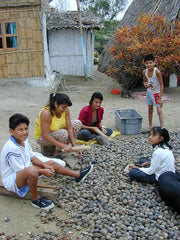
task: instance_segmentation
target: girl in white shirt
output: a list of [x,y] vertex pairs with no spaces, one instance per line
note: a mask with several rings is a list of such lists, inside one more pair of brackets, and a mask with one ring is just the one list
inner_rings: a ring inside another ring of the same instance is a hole
[[[157,181],[161,174],[165,173],[166,172],[171,172],[175,173],[175,162],[173,154],[171,150],[172,148],[168,143],[170,139],[169,134],[167,129],[159,127],[153,127],[150,132],[149,140],[151,145],[153,146],[154,150],[151,161],[146,158],[143,157],[139,159],[139,163],[138,163],[140,167],[133,165],[130,166],[129,171],[129,175],[131,179],[135,179],[142,182],[153,183]],[[149,166],[148,168],[146,167]]]

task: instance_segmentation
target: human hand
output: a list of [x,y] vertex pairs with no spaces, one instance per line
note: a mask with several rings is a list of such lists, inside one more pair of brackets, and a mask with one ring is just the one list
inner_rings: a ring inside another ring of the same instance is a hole
[[158,103],[160,106],[161,108],[163,105],[163,103],[161,98],[159,98]]
[[129,171],[133,168],[138,169],[140,168],[134,165],[130,165],[129,167]]
[[49,165],[45,164],[45,169],[49,169],[50,170],[54,173],[55,173],[55,171],[54,167]]
[[144,162],[146,163],[142,163],[142,167],[144,167],[151,164],[149,163],[151,162]]
[[63,147],[64,151],[67,152],[72,152],[72,147],[70,145],[66,145],[66,143]]
[[150,86],[150,84],[144,83],[145,88],[149,88]]
[[107,130],[105,128],[101,128],[101,130],[105,135],[107,132]]
[[82,156],[82,152],[80,151],[76,151],[78,158],[80,158],[81,160]]
[[48,177],[54,176],[53,175],[54,173],[55,172],[49,169],[43,169],[43,175],[47,176]]
[[93,127],[92,130],[96,133],[98,134],[98,130],[99,131],[101,130],[97,127]]

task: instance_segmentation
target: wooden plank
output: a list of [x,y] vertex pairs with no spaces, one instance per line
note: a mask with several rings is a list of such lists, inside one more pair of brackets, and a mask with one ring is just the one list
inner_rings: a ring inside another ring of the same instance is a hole
[[[40,196],[45,197],[53,201],[54,200],[58,197],[58,192],[53,189],[49,188],[38,188],[38,192]],[[2,182],[0,179],[0,195],[2,195],[14,198],[20,198],[16,193],[8,191],[3,187]],[[29,191],[24,198],[25,199],[31,200],[32,198],[31,192]]]

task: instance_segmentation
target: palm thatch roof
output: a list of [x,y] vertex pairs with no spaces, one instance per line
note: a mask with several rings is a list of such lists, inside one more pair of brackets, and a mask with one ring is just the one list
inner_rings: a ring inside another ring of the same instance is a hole
[[133,25],[136,21],[137,17],[143,12],[144,13],[158,14],[162,14],[163,17],[167,17],[166,18],[168,22],[174,21],[177,17],[179,13],[180,5],[180,1],[178,0],[145,0],[147,1],[139,0],[134,0],[129,7],[126,12],[123,18],[120,23],[121,26],[125,24],[125,23],[129,26]]
[[[145,13],[158,14],[156,13],[162,14],[163,17],[166,17],[167,21],[172,22],[176,21],[174,20],[176,19],[180,19],[180,4],[179,0],[133,0],[133,1],[127,10],[123,18],[120,22],[119,28],[125,24],[129,26],[131,26],[136,23],[137,16],[138,17],[139,17],[141,13]],[[113,42],[113,38],[111,38],[101,55],[100,60],[98,66],[98,70],[101,72],[106,72],[109,68],[109,62],[110,64],[112,58],[111,57],[109,51],[109,47]]]
[[[52,13],[48,13],[47,16],[47,28],[48,30],[55,29],[69,28],[72,29],[79,28],[79,23],[78,12],[76,11],[65,11],[67,12]],[[81,12],[81,18],[82,26],[83,28],[92,29],[98,29],[102,27],[103,25],[103,23],[102,18],[97,15],[93,13],[88,11],[89,12]]]

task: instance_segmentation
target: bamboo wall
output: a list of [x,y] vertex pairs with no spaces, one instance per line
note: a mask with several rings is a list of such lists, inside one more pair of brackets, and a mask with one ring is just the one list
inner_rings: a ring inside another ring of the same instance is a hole
[[0,22],[3,20],[10,22],[17,21],[18,44],[18,48],[16,49],[4,51],[5,50],[0,50],[0,78],[14,78],[29,77],[44,76],[44,69],[43,46],[42,36],[41,15],[41,8],[40,4],[35,6],[17,7],[0,8]]

